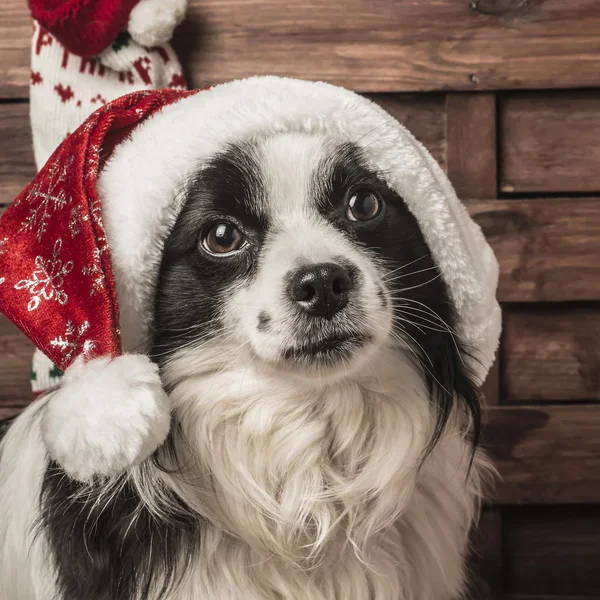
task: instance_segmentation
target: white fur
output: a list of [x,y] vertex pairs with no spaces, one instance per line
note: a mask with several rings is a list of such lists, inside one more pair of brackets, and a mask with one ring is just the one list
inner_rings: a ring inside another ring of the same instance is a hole
[[[157,471],[148,462],[131,471],[130,477],[156,517],[169,519],[169,508],[162,496],[162,489],[172,490],[204,519],[198,546],[177,587],[166,597],[155,590],[142,600],[263,600],[276,597],[295,600],[456,600],[466,593],[464,562],[469,528],[477,516],[484,461],[480,454],[468,479],[469,446],[454,419],[442,439],[420,469],[418,464],[431,433],[433,415],[419,370],[400,353],[385,347],[355,376],[323,386],[307,379],[303,383],[260,366],[238,343],[214,342],[199,349],[182,351],[165,369],[166,383],[173,385],[172,401],[184,433],[174,441],[186,467],[182,474]],[[30,409],[21,416],[0,448],[2,491],[11,490],[11,497],[0,494],[0,530],[6,551],[0,554],[0,600],[46,600],[51,597],[52,575],[48,570],[43,535],[33,538],[29,531],[38,514],[37,501],[45,461],[37,411]]]
[[327,84],[272,77],[258,77],[220,85],[166,107],[141,125],[132,137],[119,146],[98,180],[98,189],[103,202],[103,216],[111,249],[124,324],[123,335],[125,347],[130,349],[144,343],[147,337],[155,279],[164,241],[181,207],[178,191],[205,160],[224,149],[228,143],[272,133],[292,132],[326,136],[329,140],[352,141],[364,148],[371,166],[379,170],[392,188],[401,195],[419,223],[435,261],[440,268],[459,316],[458,333],[474,354],[471,365],[481,382],[491,365],[499,339],[501,315],[495,296],[498,274],[497,262],[479,227],[470,219],[441,169],[424,148],[411,134],[380,107],[353,92]]
[[152,47],[166,43],[171,39],[175,27],[183,21],[187,8],[187,0],[140,0],[132,10],[129,17],[128,30],[134,40],[142,46]]
[[[464,556],[468,531],[478,507],[479,472],[468,482],[469,446],[453,426],[421,470],[417,467],[431,433],[433,415],[420,371],[390,348],[385,348],[355,377],[325,385],[278,376],[238,358],[240,366],[209,377],[225,347],[219,347],[215,361],[208,350],[185,352],[166,367],[165,380],[178,383],[172,393],[174,408],[185,428],[181,448],[189,447],[195,458],[182,461],[190,466],[184,477],[165,482],[210,522],[204,534],[207,562],[199,561],[174,598],[188,600],[198,597],[255,600],[275,597],[318,600],[442,600],[461,597],[465,590]],[[241,541],[234,545],[223,530]],[[230,577],[214,576],[219,569]]]
[[[386,269],[378,273],[374,267],[379,261],[364,248],[359,248],[319,213],[311,199],[311,187],[319,178],[318,167],[336,152],[327,138],[297,133],[284,133],[258,142],[255,150],[260,168],[260,177],[264,179],[266,199],[256,201],[272,222],[272,229],[261,251],[261,267],[251,285],[231,291],[222,312],[227,329],[231,331],[238,329],[242,331],[240,343],[249,344],[256,355],[266,363],[275,364],[287,348],[303,338],[303,323],[298,321],[288,301],[284,283],[288,274],[302,266],[321,263],[339,263],[340,259],[348,261],[360,271],[362,285],[354,294],[348,308],[348,323],[361,328],[364,336],[372,338],[372,343],[340,366],[338,375],[343,376],[358,363],[367,361],[374,348],[382,345],[391,331],[392,311],[381,308],[377,295]],[[263,311],[271,316],[271,325],[267,331],[261,331],[255,327],[259,315]],[[361,307],[366,308],[366,317],[355,314]]]
[[34,536],[34,524],[39,515],[39,503],[42,479],[47,465],[47,453],[42,438],[40,420],[46,401],[42,400],[29,406],[14,423],[0,445],[0,600],[21,600],[54,599],[54,579],[47,557],[45,539]]
[[124,355],[113,359],[106,357],[93,359],[85,363],[82,358],[77,359],[66,371],[60,386],[49,398],[42,420],[43,437],[52,458],[57,461],[71,477],[84,481],[95,476],[111,476],[145,460],[166,439],[170,424],[170,402],[162,387],[157,367],[148,357],[139,355]]

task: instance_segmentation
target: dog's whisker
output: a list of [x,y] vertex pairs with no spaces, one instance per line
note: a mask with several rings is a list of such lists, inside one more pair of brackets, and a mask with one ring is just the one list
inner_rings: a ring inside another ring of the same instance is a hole
[[[452,336],[456,335],[444,322],[434,321],[418,313],[413,312],[410,307],[394,306],[394,315],[410,321],[409,317],[416,320],[415,325],[419,324],[420,326],[442,333],[447,333]],[[429,322],[429,326],[424,324]]]
[[[429,271],[434,270],[439,272],[439,268],[436,266],[431,266],[433,267],[428,267],[417,271],[405,273],[400,274],[390,278],[384,278],[384,282],[388,285],[406,278],[410,277]],[[399,291],[401,291],[401,287]]]

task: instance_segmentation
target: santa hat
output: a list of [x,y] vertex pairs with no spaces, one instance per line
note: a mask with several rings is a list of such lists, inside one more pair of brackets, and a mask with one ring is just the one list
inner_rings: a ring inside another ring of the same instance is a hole
[[144,46],[150,47],[165,43],[171,38],[173,30],[183,19],[186,11],[187,0],[29,0],[32,16],[46,30],[53,34],[67,50],[77,55],[87,57],[96,56],[111,44],[121,32],[127,29],[135,41]]
[[365,157],[403,198],[416,219],[447,286],[458,317],[457,333],[470,352],[466,358],[481,383],[493,360],[500,333],[500,310],[495,297],[499,266],[479,227],[471,220],[439,166],[409,132],[374,103],[349,91],[327,84],[272,77],[259,77],[223,84],[199,93],[168,90],[138,92],[113,101],[95,113],[59,147],[38,175],[0,219],[0,309],[66,372],[61,384],[47,402],[43,432],[49,452],[74,478],[88,479],[94,475],[112,475],[146,458],[168,435],[170,402],[162,389],[156,366],[143,354],[148,348],[155,286],[164,243],[182,207],[179,191],[198,167],[235,141],[281,132],[322,133],[341,142],[352,141],[364,148]]

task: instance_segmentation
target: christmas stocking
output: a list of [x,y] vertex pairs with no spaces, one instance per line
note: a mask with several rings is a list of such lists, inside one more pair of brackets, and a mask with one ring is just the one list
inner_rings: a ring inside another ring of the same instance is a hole
[[[168,42],[175,28],[184,18],[188,0],[29,0],[34,26],[31,54],[30,116],[36,165],[39,170],[61,142],[83,122],[91,113],[107,102],[133,91],[158,88],[185,88],[186,84],[180,63]],[[43,354],[36,349],[31,376],[33,392],[37,396],[58,383],[62,372]]]
[[185,81],[181,67],[168,41],[174,28],[183,18],[187,0],[87,0],[30,0],[32,14],[35,20],[31,56],[30,110],[36,165],[40,168],[63,139],[74,130],[95,110],[107,102],[132,91],[166,87],[185,88]]

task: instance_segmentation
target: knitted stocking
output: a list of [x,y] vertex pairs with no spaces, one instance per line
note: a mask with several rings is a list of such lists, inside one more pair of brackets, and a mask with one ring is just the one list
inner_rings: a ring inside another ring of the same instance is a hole
[[[175,27],[184,17],[188,0],[30,0],[34,23],[31,55],[30,116],[36,165],[40,169],[63,139],[72,132],[96,109],[119,96],[141,89],[166,88],[185,88],[186,84],[180,63],[168,42]],[[31,378],[33,393],[37,396],[58,383],[62,372],[43,354],[37,349],[34,354]]]
[[173,50],[168,44],[147,48],[136,43],[127,32],[121,33],[117,39],[97,57],[80,57],[69,52],[55,37],[36,22],[34,28],[31,58],[32,67],[30,89],[30,114],[36,164],[40,169],[61,141],[74,130],[95,110],[107,102],[135,90],[170,87],[185,88],[185,80],[181,67]]

